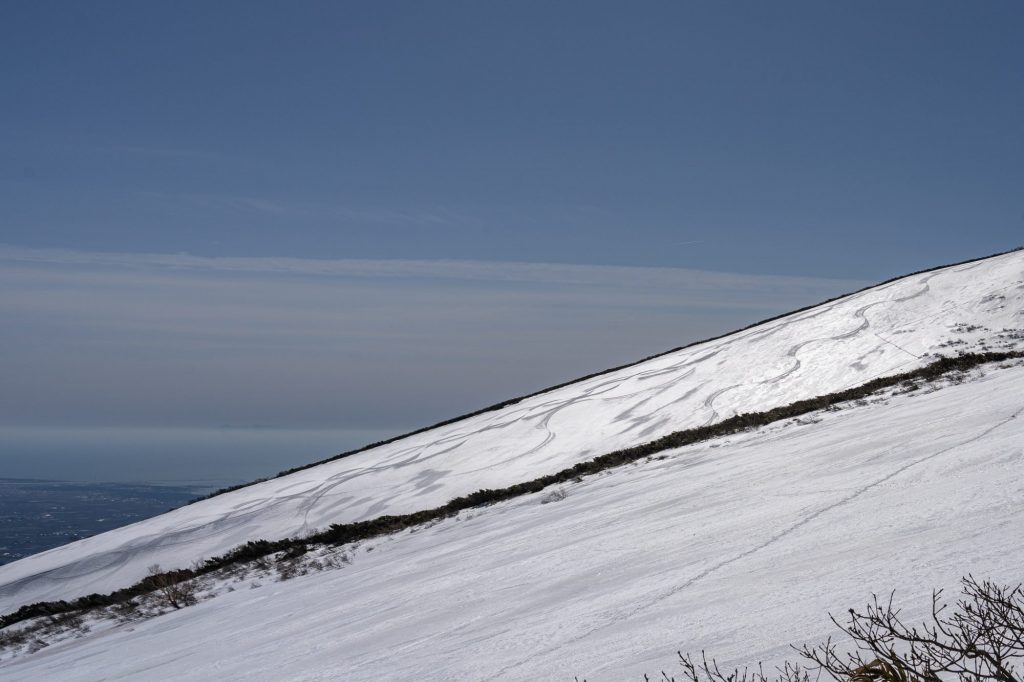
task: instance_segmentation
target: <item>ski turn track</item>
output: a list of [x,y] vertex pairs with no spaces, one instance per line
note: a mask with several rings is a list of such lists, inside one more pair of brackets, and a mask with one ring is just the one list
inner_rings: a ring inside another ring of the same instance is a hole
[[484,488],[498,488],[557,471],[594,456],[744,412],[759,411],[858,385],[870,379],[924,365],[932,355],[985,346],[996,350],[1024,347],[1024,252],[1013,253],[904,278],[726,336],[527,398],[515,403],[336,460],[205,500],[157,517],[0,566],[0,613],[8,613],[25,604],[112,591],[138,581],[153,563],[168,569],[220,554],[251,539],[281,539],[330,525],[441,506],[453,498]]

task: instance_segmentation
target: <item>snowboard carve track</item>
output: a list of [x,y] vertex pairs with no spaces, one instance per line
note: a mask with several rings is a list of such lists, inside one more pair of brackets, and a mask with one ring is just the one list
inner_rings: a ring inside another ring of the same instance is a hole
[[[982,335],[956,335],[947,327],[951,316],[994,330],[1019,326],[1024,290],[1016,288],[1024,268],[1024,252],[1015,252],[990,259],[907,277],[734,333],[570,384],[342,458],[211,498],[154,519],[0,567],[0,612],[10,612],[23,603],[80,596],[85,591],[110,591],[137,580],[152,562],[169,567],[216,555],[255,537],[278,540],[328,525],[366,519],[387,505],[388,513],[403,514],[439,505],[480,488],[501,487],[570,466],[587,453],[609,452],[677,430],[716,423],[725,413],[756,411],[857,385],[868,379],[927,363],[926,351],[942,352],[941,342],[953,338],[976,342]],[[889,331],[914,325],[919,345],[888,340]],[[981,299],[1005,294],[1005,309],[977,305]],[[421,484],[423,471],[443,471],[426,490]],[[1024,347],[1024,340],[1007,340],[1014,347]]]

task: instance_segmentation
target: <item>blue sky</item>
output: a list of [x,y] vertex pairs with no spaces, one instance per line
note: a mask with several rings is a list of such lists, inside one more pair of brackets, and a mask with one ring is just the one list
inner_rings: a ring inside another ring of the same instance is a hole
[[760,273],[873,278],[1017,244],[1024,233],[1024,6],[1011,2],[688,3],[422,2],[51,3],[6,2],[0,29],[0,61],[5,93],[0,115],[2,236],[10,244],[112,251],[353,258],[438,258],[673,266]]
[[[348,430],[336,449],[355,445],[371,431],[388,433],[728,329],[892,275],[1019,246],[1024,238],[1024,5],[1012,2],[430,2],[32,2],[5,2],[0,27],[0,271],[5,332],[0,338],[0,428],[165,429],[252,428]],[[0,461],[21,457],[22,445],[0,449]]]

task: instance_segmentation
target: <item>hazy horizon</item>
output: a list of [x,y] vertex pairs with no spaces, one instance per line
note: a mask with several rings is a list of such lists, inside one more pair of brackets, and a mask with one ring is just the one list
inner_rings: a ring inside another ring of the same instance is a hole
[[[726,332],[863,287],[863,281],[746,275],[681,269],[446,261],[337,261],[302,259],[216,259],[182,255],[97,253],[0,247],[0,309],[18,333],[6,335],[1,363],[7,386],[0,399],[0,463],[6,476],[106,481],[251,480],[384,439],[501,401]],[[67,354],[65,339],[75,338],[75,353]]]

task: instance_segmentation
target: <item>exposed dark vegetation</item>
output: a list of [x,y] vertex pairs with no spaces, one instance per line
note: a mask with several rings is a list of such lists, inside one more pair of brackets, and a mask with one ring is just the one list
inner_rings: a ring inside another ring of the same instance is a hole
[[0,631],[0,652],[9,648],[26,647],[27,653],[34,653],[50,645],[46,638],[63,633],[74,633],[79,636],[88,633],[90,629],[80,613],[64,613],[52,615],[29,630],[5,631]]
[[240,564],[262,560],[271,555],[280,554],[280,561],[301,556],[316,546],[347,544],[397,532],[455,516],[462,511],[513,499],[527,494],[539,492],[550,486],[577,482],[583,477],[646,458],[664,451],[764,426],[774,422],[834,407],[841,403],[863,399],[881,390],[911,383],[932,381],[950,373],[962,373],[983,364],[1024,358],[1024,351],[1003,352],[971,353],[941,358],[912,371],[878,378],[853,388],[800,401],[762,412],[739,414],[710,425],[678,431],[644,444],[604,454],[549,475],[498,489],[484,489],[453,499],[443,506],[402,515],[387,515],[363,521],[331,525],[326,529],[306,537],[275,540],[253,540],[186,569],[150,574],[132,586],[106,594],[92,594],[70,601],[40,602],[23,606],[17,611],[0,617],[0,629],[28,619],[84,611],[123,603],[141,595],[164,589],[167,583],[175,584]]
[[[830,640],[816,646],[794,647],[802,662],[786,662],[772,674],[766,675],[762,667],[724,671],[702,651],[699,658],[679,652],[680,682],[809,682],[824,673],[837,682],[937,682],[955,680],[962,682],[1023,682],[1019,666],[1024,660],[1024,590],[1019,583],[1015,588],[969,577],[962,579],[961,597],[951,609],[944,601],[942,590],[933,591],[931,613],[926,621],[918,625],[908,624],[893,605],[893,594],[884,601],[874,596],[863,612],[851,608],[844,623],[832,617],[833,621],[851,641],[841,645]],[[663,671],[658,679],[662,682],[676,682],[677,678]]]
[[513,398],[388,439],[376,442],[321,460],[282,471],[273,476],[222,488],[187,502],[190,504],[236,490],[344,458],[437,428],[510,406],[533,397],[593,378],[638,365],[651,360],[701,344],[717,340],[769,322],[800,313],[810,309],[846,298],[868,290],[914,276],[946,268],[973,263],[1024,249],[1024,247],[1018,247],[1003,252],[946,265],[932,267],[896,277],[869,286],[791,311],[764,319],[736,330],[654,354],[636,361],[596,372],[521,396]]
[[168,606],[174,609],[179,609],[196,603],[196,590],[195,583],[190,579],[194,577],[189,571],[163,571],[158,564],[153,564],[147,569],[157,593]]

